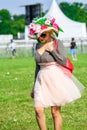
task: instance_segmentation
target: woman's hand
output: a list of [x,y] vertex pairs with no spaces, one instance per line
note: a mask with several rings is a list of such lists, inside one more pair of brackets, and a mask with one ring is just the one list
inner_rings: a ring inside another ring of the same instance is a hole
[[39,54],[42,55],[46,49],[46,51],[49,51],[51,52],[53,49],[53,41],[49,42],[45,44],[39,49],[38,50]]
[[31,98],[34,98],[34,91],[32,90],[30,94]]

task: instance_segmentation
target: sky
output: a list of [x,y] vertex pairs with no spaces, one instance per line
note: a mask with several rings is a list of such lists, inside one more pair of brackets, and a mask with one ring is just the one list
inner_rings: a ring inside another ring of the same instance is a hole
[[[24,5],[27,5],[32,4],[39,3],[43,4],[42,8],[43,6],[43,11],[44,11],[50,8],[50,6],[52,2],[52,0],[0,0],[0,11],[2,9],[6,9],[10,11],[11,15],[18,14],[25,14],[25,9]],[[87,2],[87,0],[55,0],[58,2],[56,3],[65,2],[70,2],[68,3],[73,2],[80,2],[84,4],[86,4]]]

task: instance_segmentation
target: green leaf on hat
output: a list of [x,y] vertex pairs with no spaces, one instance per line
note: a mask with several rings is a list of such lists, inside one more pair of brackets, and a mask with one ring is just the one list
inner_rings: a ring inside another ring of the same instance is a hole
[[56,37],[58,37],[58,33],[56,31],[55,33]]
[[61,27],[60,29],[59,27],[59,31],[64,32]]
[[46,18],[42,17],[38,19],[36,19],[38,20],[34,22],[37,24],[39,24],[44,25],[46,20]]
[[53,27],[53,25],[51,24],[47,25],[50,27]]

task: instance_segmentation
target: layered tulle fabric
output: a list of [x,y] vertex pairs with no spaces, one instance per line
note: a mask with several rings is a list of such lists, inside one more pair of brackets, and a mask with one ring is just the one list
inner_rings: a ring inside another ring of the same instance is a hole
[[[34,97],[35,107],[40,107],[57,106],[62,106],[69,103],[74,101],[75,100],[80,98],[81,96],[81,90],[84,89],[83,85],[81,84],[80,83],[77,79],[74,78],[75,81],[76,82],[74,82],[71,77],[71,75],[69,76],[68,77],[66,73],[65,75],[65,71],[69,75],[69,71],[68,70],[64,70],[59,66],[53,65],[49,65],[51,66],[45,66],[47,67],[42,66],[37,76],[35,84],[34,93]],[[77,86],[76,83],[74,83],[77,82]],[[79,87],[79,88],[77,87],[78,85]]]

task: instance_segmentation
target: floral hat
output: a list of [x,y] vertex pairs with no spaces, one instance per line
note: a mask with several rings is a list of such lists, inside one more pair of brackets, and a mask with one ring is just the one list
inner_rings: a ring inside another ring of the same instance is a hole
[[52,31],[53,30],[56,36],[58,36],[58,32],[60,31],[63,32],[63,31],[58,25],[55,21],[55,18],[50,19],[43,17],[39,18],[40,19],[36,18],[35,18],[31,24],[30,22],[29,29],[29,33],[30,37],[35,39],[39,38],[42,33],[46,31]]

